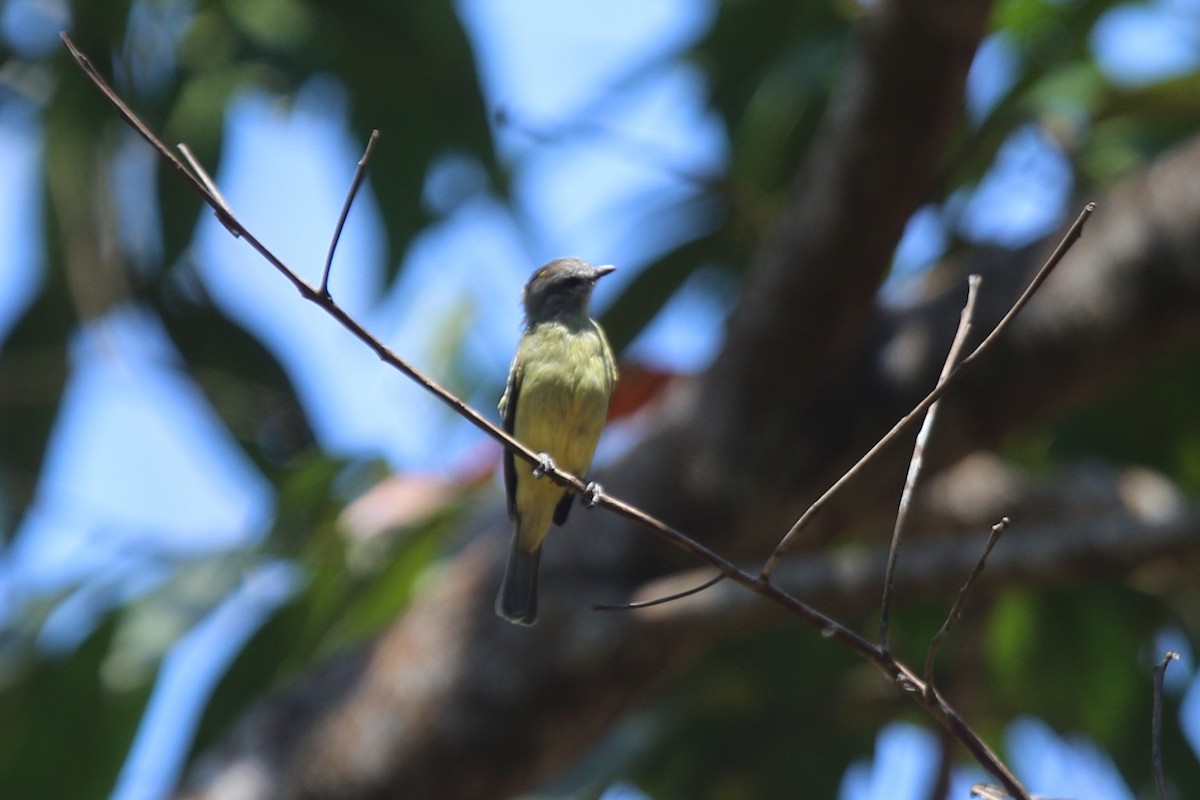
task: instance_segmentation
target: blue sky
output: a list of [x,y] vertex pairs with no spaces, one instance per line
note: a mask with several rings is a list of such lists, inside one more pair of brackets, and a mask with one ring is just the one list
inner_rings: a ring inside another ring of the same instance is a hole
[[[669,240],[628,234],[645,209],[632,201],[648,192],[664,203],[687,193],[686,182],[632,152],[647,147],[667,154],[676,170],[716,172],[729,150],[718,120],[705,110],[703,77],[695,67],[663,60],[664,66],[629,93],[611,92],[612,82],[697,40],[715,15],[715,4],[690,0],[511,0],[460,0],[459,10],[478,57],[486,98],[518,123],[496,130],[498,151],[518,165],[515,194],[534,227],[520,230],[508,211],[481,191],[421,235],[406,255],[401,281],[379,294],[384,271],[379,214],[368,189],[360,196],[340,244],[332,289],[340,304],[420,368],[438,371],[437,331],[457,315],[469,324],[466,353],[472,371],[502,381],[519,327],[518,291],[533,265],[568,253],[619,266],[620,272],[600,284],[595,304],[602,308]],[[34,506],[0,560],[0,620],[17,613],[23,600],[90,577],[90,587],[53,617],[43,637],[47,646],[68,647],[82,635],[100,603],[134,597],[166,573],[173,558],[236,547],[261,535],[272,517],[269,487],[229,439],[203,397],[178,374],[176,354],[152,318],[124,308],[78,332],[71,344],[72,373]],[[399,470],[449,471],[479,440],[476,432],[378,360],[295,292],[247,247],[206,216],[195,242],[203,277],[216,302],[274,350],[297,384],[323,447],[350,458],[382,457]],[[259,93],[238,97],[229,116],[226,157],[216,177],[228,200],[250,229],[302,274],[316,281],[342,197],[362,148],[345,130],[338,86],[315,80],[288,109]],[[173,778],[187,726],[226,659],[260,616],[282,599],[295,576],[275,565],[259,565],[232,597],[179,642],[167,659],[143,731],[115,795],[124,799],[156,797]],[[1037,130],[1028,127],[1014,134],[978,191],[961,198],[964,229],[978,239],[1006,243],[1031,241],[1059,223],[1070,194],[1061,157]],[[0,336],[7,331],[40,282],[37,215],[38,121],[34,110],[10,102],[0,111],[0,238],[9,243],[0,257]],[[1195,68],[1200,38],[1200,8],[1196,2],[1165,0],[1115,8],[1098,25],[1092,41],[1099,64],[1114,78],[1132,85]],[[718,347],[724,303],[689,285],[631,348],[636,356],[678,369],[699,369]],[[913,759],[914,786],[930,750],[926,734],[899,725],[882,732],[875,762],[857,766],[847,777],[844,800],[878,796],[874,777],[898,751]],[[1012,48],[995,36],[982,49],[970,81],[969,114],[978,120],[1015,73]],[[1022,769],[1093,772],[1095,754],[1028,721],[1012,736],[1039,743]],[[902,276],[918,273],[941,254],[946,241],[931,209],[916,214],[897,256],[897,278],[888,291],[900,297]],[[31,2],[12,2],[3,10],[4,31],[32,51],[52,42],[58,26]],[[569,125],[583,108],[601,111],[610,135],[575,137],[546,148],[531,135]],[[428,180],[427,202],[438,204],[438,171],[464,168],[450,155]],[[1082,755],[1037,766],[1052,744]],[[471,400],[488,409],[496,400],[481,391]],[[214,658],[194,659],[220,642],[226,643]],[[1090,797],[1128,797],[1108,787]]]

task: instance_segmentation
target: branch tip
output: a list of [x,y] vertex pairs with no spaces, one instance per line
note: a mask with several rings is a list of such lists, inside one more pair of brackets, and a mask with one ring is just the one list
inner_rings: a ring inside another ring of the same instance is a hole
[[366,169],[380,134],[378,129],[373,129],[370,135],[363,154],[359,160],[335,227],[324,265],[319,291],[324,297],[329,297],[328,285],[333,259],[347,218],[356,196],[365,177]]
[[696,586],[665,596],[643,601],[632,602],[625,604],[595,604],[591,606],[593,611],[620,611],[641,609],[665,604],[698,594],[717,584],[727,577],[724,572],[719,572],[716,576]]
[[[940,405],[940,400],[929,405],[915,441],[913,451],[901,496],[893,530],[884,580],[880,619],[879,638],[880,646],[886,650],[889,646],[890,613],[895,570],[901,538],[911,505],[912,498],[924,464],[924,455]],[[970,333],[981,279],[977,274],[968,278],[968,292],[956,331],[938,379],[938,386],[945,383],[958,362],[961,351]]]
[[785,534],[763,566],[761,573],[762,580],[767,581],[786,553],[794,544],[800,533],[811,521],[823,506],[885,448],[895,441],[922,414],[957,382],[965,371],[987,351],[1025,305],[1082,234],[1083,226],[1096,208],[1096,202],[1088,202],[1022,294],[984,340],[952,370],[946,380],[942,382],[887,433],[808,508]]
[[[312,287],[252,235],[229,209],[210,182],[199,177],[207,174],[196,165],[190,171],[127,105],[105,81],[64,31],[59,36],[81,69],[121,116],[181,177],[212,208],[232,234],[243,239],[294,286],[304,298],[315,303],[388,364],[416,382],[517,457],[540,468],[552,482],[577,494],[587,489],[579,477],[557,470],[549,459],[531,450],[449,391],[398,356],[337,305],[329,296],[326,285],[333,253],[342,222],[332,243],[320,289]],[[843,625],[769,582],[769,569],[755,577],[702,544],[620,499],[603,495],[599,504],[718,569],[721,574],[708,585],[727,577],[784,608],[826,638],[833,638],[888,674],[904,674],[922,705],[960,741],[984,768],[1000,779],[1011,792],[1024,800],[1029,796],[999,759],[936,691],[920,691],[920,681],[886,652]],[[967,361],[978,354],[979,348],[955,370],[946,383],[907,417],[827,493],[825,498],[849,478],[854,470],[890,441],[919,413],[927,409],[942,394]],[[342,223],[356,192],[377,136],[373,132],[346,200]],[[787,536],[772,555],[771,565],[779,559],[788,542]],[[1074,227],[1081,227],[1083,214]],[[809,511],[815,512],[820,500]]]
[[1168,797],[1163,762],[1161,741],[1163,688],[1166,671],[1170,663],[1180,658],[1180,654],[1176,651],[1168,650],[1153,671],[1152,741],[1152,769],[1159,800],[1167,800]]
[[974,568],[961,588],[946,618],[938,632],[933,636],[927,649],[924,670],[924,675],[927,691],[931,691],[934,684],[932,673],[937,649],[960,617],[971,589],[984,568],[988,556],[1003,533],[1010,525],[1010,517],[1004,516],[990,528],[990,534],[983,550]]

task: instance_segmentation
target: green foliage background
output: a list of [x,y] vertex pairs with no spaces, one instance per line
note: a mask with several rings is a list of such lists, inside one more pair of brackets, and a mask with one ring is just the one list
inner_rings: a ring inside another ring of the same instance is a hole
[[[346,464],[318,451],[294,387],[270,351],[201,296],[176,291],[202,208],[180,182],[160,170],[152,196],[161,232],[161,250],[150,264],[131,252],[102,258],[103,216],[123,125],[61,49],[25,54],[4,41],[0,59],[11,79],[0,102],[16,102],[20,91],[49,86],[36,100],[43,129],[44,265],[41,288],[0,347],[0,530],[7,541],[30,507],[68,375],[67,342],[79,325],[121,303],[136,301],[159,316],[193,377],[248,455],[274,485],[278,518],[262,548],[179,563],[173,578],[143,597],[113,606],[83,645],[66,654],[38,649],[34,638],[61,596],[42,598],[0,632],[0,785],[10,797],[101,797],[111,791],[166,648],[228,593],[248,566],[281,556],[297,563],[307,577],[303,590],[274,614],[235,661],[210,702],[195,746],[207,744],[254,699],[337,647],[377,629],[406,602],[420,576],[443,555],[471,505],[470,492],[410,531],[369,570],[354,567],[336,521],[346,501],[380,475],[377,467]],[[169,3],[73,0],[70,9],[73,38],[167,142],[186,141],[213,173],[223,154],[224,108],[237,93],[253,87],[287,98],[314,75],[332,76],[345,88],[352,135],[363,142],[374,127],[405,146],[381,148],[371,165],[371,182],[386,228],[389,265],[395,267],[412,239],[432,221],[419,199],[433,158],[461,152],[482,165],[497,196],[508,197],[510,175],[496,157],[471,47],[450,3],[307,0],[196,2],[190,16]],[[847,763],[869,754],[879,724],[909,712],[897,699],[871,696],[855,663],[820,642],[749,632],[721,646],[648,712],[654,722],[634,746],[593,762],[571,787],[585,794],[625,776],[656,797],[780,797],[781,787],[805,784],[819,796],[833,797]],[[708,75],[711,106],[727,127],[733,150],[727,170],[670,213],[702,220],[700,235],[663,254],[630,284],[603,321],[618,346],[630,342],[692,273],[714,265],[738,280],[806,153],[852,43],[858,8],[852,3],[747,0],[722,3],[710,32],[685,57]],[[1138,792],[1148,785],[1149,672],[1154,634],[1168,622],[1196,642],[1200,615],[1190,604],[1115,581],[1048,592],[1015,590],[985,600],[944,662],[951,683],[955,664],[980,665],[985,685],[953,687],[972,697],[970,712],[995,737],[1015,708],[1102,743]],[[935,201],[977,184],[1010,133],[1031,121],[1058,133],[1081,193],[1098,192],[1197,130],[1200,73],[1133,89],[1113,84],[1092,60],[1088,42],[1094,23],[1113,4],[1091,1],[1005,0],[995,9],[993,29],[1018,52],[1019,74],[981,124],[962,127]],[[1194,491],[1200,480],[1200,438],[1195,434],[1197,353],[1189,352],[1050,429],[1038,430],[1010,451],[1046,471],[1078,455],[1152,464]],[[1200,796],[1200,769],[1175,724],[1178,696],[1169,700],[1167,757],[1182,796]],[[940,621],[941,607],[909,609],[896,623],[903,641],[917,649]],[[1134,432],[1121,421],[1146,406],[1159,409],[1153,429]],[[155,13],[182,18],[178,40],[165,39]],[[71,285],[85,261],[92,281],[86,294]],[[165,54],[168,64],[147,79],[141,66]],[[243,389],[246,402],[230,403],[229,386]],[[942,219],[956,235],[953,206]]]

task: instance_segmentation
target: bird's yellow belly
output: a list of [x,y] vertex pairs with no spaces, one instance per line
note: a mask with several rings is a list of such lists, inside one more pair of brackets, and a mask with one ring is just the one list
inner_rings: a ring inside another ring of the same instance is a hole
[[[559,468],[582,478],[586,475],[606,419],[611,385],[610,371],[605,366],[605,344],[598,334],[561,331],[561,336],[539,336],[535,350],[524,354],[525,369],[514,422],[514,436],[535,451],[548,454]],[[534,547],[540,544],[563,490],[548,480],[532,478],[532,466],[522,461],[516,464],[516,508],[520,510],[520,526],[524,546]]]
[[[536,451],[548,453],[560,468],[579,475],[587,471],[607,415],[608,392],[601,382],[575,371],[569,376],[575,380],[563,381],[559,370],[553,375],[526,374],[514,429],[515,436]],[[536,366],[529,371],[538,372]]]

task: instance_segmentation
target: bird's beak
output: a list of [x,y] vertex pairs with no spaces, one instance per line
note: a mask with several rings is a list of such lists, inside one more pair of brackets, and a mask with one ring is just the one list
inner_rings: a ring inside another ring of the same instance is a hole
[[612,265],[601,265],[594,267],[594,276],[593,280],[596,280],[615,271],[616,267]]

